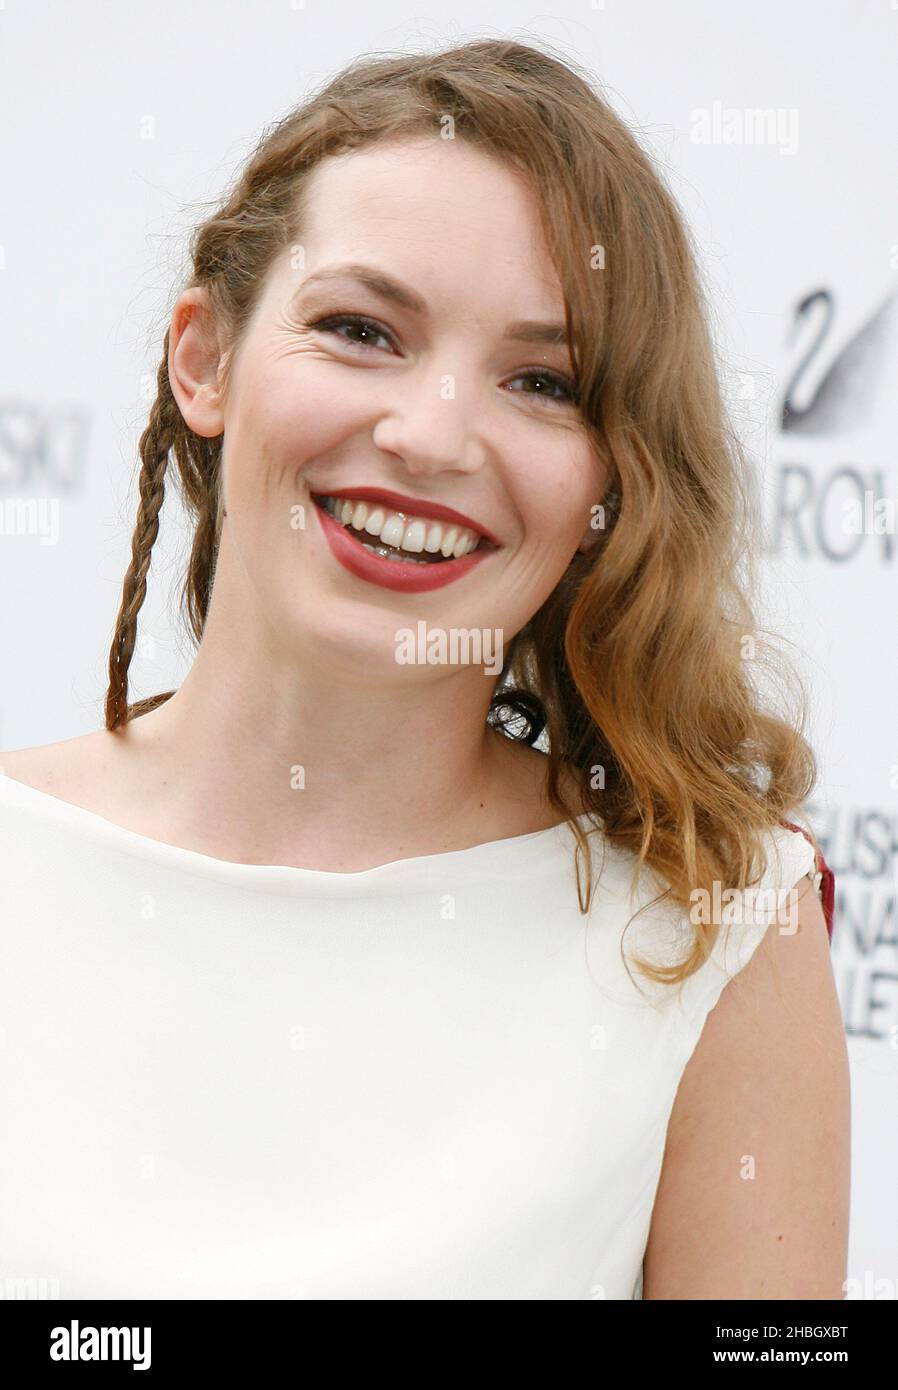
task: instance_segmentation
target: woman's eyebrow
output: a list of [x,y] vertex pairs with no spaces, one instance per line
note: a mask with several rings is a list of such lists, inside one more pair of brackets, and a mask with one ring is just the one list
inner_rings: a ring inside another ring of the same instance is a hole
[[[310,274],[298,287],[297,294],[316,283],[337,280],[354,280],[381,297],[411,312],[423,315],[427,313],[427,303],[411,288],[386,273],[360,263],[347,263],[323,268]],[[531,320],[522,320],[508,324],[502,336],[508,340],[552,345],[565,345],[567,341],[567,329],[565,323]]]

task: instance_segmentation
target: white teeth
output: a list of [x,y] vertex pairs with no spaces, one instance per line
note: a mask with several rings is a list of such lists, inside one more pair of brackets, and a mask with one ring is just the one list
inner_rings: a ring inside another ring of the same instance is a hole
[[[417,555],[424,551],[430,554],[441,553],[444,558],[460,558],[477,548],[481,538],[478,532],[453,524],[443,524],[426,518],[410,516],[359,500],[325,497],[323,501],[326,509],[340,522],[380,540],[384,546],[393,546]],[[377,546],[367,546],[373,550],[377,553]]]
[[397,547],[401,547],[406,527],[406,519],[392,512],[388,517],[380,533],[380,537],[384,544]]
[[447,558],[454,553],[454,548],[459,535],[459,528],[456,526],[450,526],[445,530],[440,548],[440,553]]
[[402,548],[414,553],[423,552],[426,533],[425,523],[419,519],[407,523],[401,543]]

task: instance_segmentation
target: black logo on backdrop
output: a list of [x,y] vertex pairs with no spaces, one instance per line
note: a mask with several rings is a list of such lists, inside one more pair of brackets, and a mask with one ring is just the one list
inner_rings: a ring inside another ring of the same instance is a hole
[[[808,381],[823,358],[836,316],[833,291],[821,287],[804,296],[794,308],[791,341],[806,344],[783,392],[778,422],[789,453],[773,464],[772,515],[767,549],[843,563],[864,552],[888,563],[898,558],[898,463],[892,442],[884,456],[868,461],[843,454],[821,464],[818,442],[832,439],[838,451],[839,437],[871,427],[883,405],[895,403],[894,383],[889,380],[888,365],[898,337],[898,296],[893,291],[847,342],[807,396]],[[801,458],[801,444],[808,443],[808,457]]]
[[[809,815],[826,861],[835,877],[832,947],[833,967],[847,1035],[888,1042],[892,1048],[898,1047],[898,811],[840,805],[819,813],[809,805]],[[898,1074],[898,1055],[896,1051],[896,1078]]]

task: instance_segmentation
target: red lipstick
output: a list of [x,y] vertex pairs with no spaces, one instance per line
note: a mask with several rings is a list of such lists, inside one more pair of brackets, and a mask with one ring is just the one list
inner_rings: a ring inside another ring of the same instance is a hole
[[[485,548],[483,542],[477,549],[458,559],[452,558],[432,563],[405,562],[387,559],[366,548],[365,544],[316,501],[314,508],[332,554],[345,569],[360,579],[398,592],[419,593],[441,588],[461,578],[495,552],[493,547]],[[381,491],[375,489],[359,492],[346,490],[322,495],[337,497],[344,496],[362,500],[384,500],[384,496],[394,499],[398,494],[372,495]],[[449,515],[438,519],[455,520],[460,515],[444,508]],[[425,516],[421,511],[411,509],[411,515]],[[471,525],[471,529],[479,529],[463,519],[458,524]],[[438,520],[432,509],[427,514]],[[372,536],[369,543],[376,543]],[[399,506],[391,502],[397,511]]]

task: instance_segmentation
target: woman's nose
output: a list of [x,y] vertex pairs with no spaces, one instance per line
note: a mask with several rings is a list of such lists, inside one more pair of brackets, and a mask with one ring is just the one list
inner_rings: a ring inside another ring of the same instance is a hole
[[457,377],[448,373],[437,376],[430,374],[414,388],[407,382],[397,388],[397,393],[391,408],[377,423],[373,432],[373,441],[377,447],[402,457],[409,470],[415,472],[474,471],[483,465],[485,450],[478,432],[477,409],[468,391],[460,392]]

